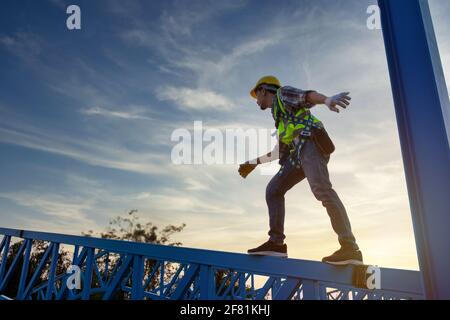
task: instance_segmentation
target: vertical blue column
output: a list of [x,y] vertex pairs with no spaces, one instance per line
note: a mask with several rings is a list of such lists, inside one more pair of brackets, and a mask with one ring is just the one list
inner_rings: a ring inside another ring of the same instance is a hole
[[410,203],[419,262],[423,278],[425,294],[428,299],[450,299],[450,258],[449,254],[450,242],[450,153],[444,116],[448,114],[449,100],[429,10],[428,3],[422,0],[379,0],[384,38],[394,100]]

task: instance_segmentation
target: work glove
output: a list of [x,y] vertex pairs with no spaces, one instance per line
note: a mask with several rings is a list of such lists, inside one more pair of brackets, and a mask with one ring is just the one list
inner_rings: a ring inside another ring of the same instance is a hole
[[238,170],[240,175],[245,179],[257,166],[257,164],[251,164],[247,162],[245,163],[240,165],[239,170]]
[[336,107],[339,106],[345,109],[350,103],[351,97],[349,96],[350,92],[344,92],[333,96],[326,99],[325,103],[331,111],[333,111],[338,113],[341,111]]

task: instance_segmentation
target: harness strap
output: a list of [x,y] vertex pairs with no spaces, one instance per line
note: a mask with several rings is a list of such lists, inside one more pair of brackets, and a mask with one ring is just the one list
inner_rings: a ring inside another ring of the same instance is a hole
[[[299,114],[295,115],[289,115],[286,111],[281,100],[279,89],[277,92],[277,103],[272,111],[275,119],[277,129],[280,121],[282,119],[288,122],[290,121],[296,125],[304,125],[305,127],[294,139],[291,144],[293,148],[289,157],[289,161],[297,168],[301,167],[300,153],[308,138],[312,136],[311,128],[316,128],[321,129],[323,128],[314,122],[313,117],[311,113],[308,109]],[[309,116],[306,119],[305,116]],[[285,135],[286,131],[285,129],[284,133]],[[279,137],[282,139],[282,136]]]

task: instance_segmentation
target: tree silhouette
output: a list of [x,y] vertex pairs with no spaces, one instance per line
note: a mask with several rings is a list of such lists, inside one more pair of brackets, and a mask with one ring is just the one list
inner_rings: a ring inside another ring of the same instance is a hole
[[[97,233],[91,230],[81,234],[87,237],[99,237],[105,239],[137,242],[170,246],[181,246],[182,242],[171,242],[171,236],[182,231],[186,224],[178,226],[172,225],[165,226],[162,230],[151,222],[142,222],[136,209],[132,209],[123,217],[119,216],[111,220],[105,231]],[[168,261],[162,262],[152,259],[144,259],[144,282],[148,283],[145,290],[149,292],[160,290],[161,286],[170,282],[181,264]],[[114,276],[113,270],[117,270],[117,265],[120,260],[120,254],[110,253],[102,255],[99,250],[95,259],[99,274],[94,271],[91,286],[96,289]],[[27,282],[31,279],[49,246],[49,242],[34,240],[32,245],[27,276]],[[222,295],[227,292],[226,296],[231,296],[230,285],[236,291],[238,287],[237,283],[232,284],[227,274],[235,272],[234,270],[221,269],[215,271],[215,281],[217,294]],[[17,296],[23,262],[20,258],[10,280],[2,293],[10,298]],[[57,275],[65,274],[72,262],[73,253],[64,247],[59,248],[56,271]],[[6,271],[8,270],[24,241],[21,240],[10,245]],[[33,288],[48,281],[51,259],[48,258]],[[130,294],[119,289],[113,299],[130,299]],[[102,293],[92,294],[90,299],[101,299]],[[62,285],[62,280],[54,284],[59,289]],[[247,293],[251,289],[246,286]],[[131,286],[130,278],[127,284]]]
[[[182,242],[171,242],[170,239],[172,235],[183,230],[186,224],[178,226],[172,225],[168,225],[161,230],[150,222],[142,223],[138,214],[138,210],[133,209],[124,217],[119,216],[111,220],[107,229],[97,235],[94,231],[83,232],[82,235],[89,237],[97,236],[104,239],[108,239],[138,242],[170,246],[181,246]],[[50,244],[48,242],[35,240],[32,244],[30,255],[28,271],[26,279],[27,283],[35,272]],[[7,285],[1,293],[9,297],[17,297],[23,263],[23,258],[20,258],[15,268]],[[100,271],[104,273],[106,280],[109,274],[114,268],[119,260],[119,254],[109,254],[96,259],[97,265]],[[72,263],[72,253],[64,247],[60,247],[58,254],[58,260],[56,270],[56,274],[65,274],[67,270]],[[10,267],[24,242],[24,239],[11,244],[6,265],[6,271]],[[48,259],[40,275],[34,285],[35,287],[48,281],[48,276],[50,268],[50,259]],[[167,282],[173,275],[175,269],[172,263],[168,262],[164,265],[164,278]],[[149,275],[153,269],[157,264],[155,260],[145,259],[144,275]],[[149,287],[156,287],[160,285],[160,278],[161,270],[157,270],[149,283]],[[94,287],[100,287],[100,280],[96,274],[94,274],[92,283]],[[115,298],[122,299],[127,298],[126,293],[119,293]],[[90,297],[94,299],[99,297],[99,295]],[[57,287],[60,288],[61,283],[57,283]]]
[[[130,210],[125,218],[119,216],[110,221],[108,229],[106,231],[99,234],[99,238],[108,239],[130,241],[147,243],[174,246],[181,246],[182,242],[169,242],[171,236],[175,233],[180,232],[185,228],[186,224],[182,224],[181,226],[167,225],[162,231],[158,233],[158,227],[154,225],[150,222],[143,224],[140,220],[137,209]],[[95,233],[91,230],[86,233],[81,233],[85,236],[93,236]]]
[[[37,269],[43,257],[49,246],[49,244],[43,241],[36,240],[33,241],[30,253],[29,265],[26,278],[27,284]],[[16,297],[18,291],[20,280],[21,272],[23,265],[23,259],[19,259],[16,267],[13,271],[10,279],[6,287],[3,292],[3,294],[9,297]],[[56,267],[56,274],[64,274],[71,264],[71,259],[69,251],[61,248],[58,254],[58,259]],[[24,242],[24,240],[17,241],[10,246],[9,251],[8,258],[6,262],[6,270],[8,270],[16,257],[20,249]],[[37,286],[44,283],[48,280],[48,276],[50,268],[50,259],[48,259],[34,285]]]
[[[151,222],[142,223],[138,214],[138,209],[133,209],[124,217],[119,216],[111,220],[107,230],[97,235],[101,238],[107,239],[138,242],[170,246],[181,246],[182,242],[170,242],[171,236],[175,233],[181,232],[187,224],[183,224],[179,226],[171,225],[166,226],[161,230]],[[169,261],[165,262],[164,265],[159,265],[157,260],[151,259],[145,259],[144,266],[144,280],[148,280],[148,277],[152,276],[145,289],[149,291],[154,290],[172,279],[177,269],[175,265]],[[100,270],[107,274],[109,270],[114,270],[117,264],[120,260],[120,255],[116,254],[112,254],[98,258],[97,263]],[[114,298],[119,299],[129,298],[129,294],[119,291]],[[94,287],[100,285],[98,277],[94,276],[93,283]],[[92,230],[82,234],[89,237],[95,234]],[[161,281],[161,272],[163,272],[163,284]]]

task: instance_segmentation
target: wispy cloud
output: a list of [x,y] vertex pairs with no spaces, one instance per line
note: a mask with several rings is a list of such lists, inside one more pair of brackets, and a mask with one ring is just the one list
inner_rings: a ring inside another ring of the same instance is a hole
[[7,193],[0,193],[0,197],[12,201],[18,205],[33,209],[39,212],[41,217],[40,225],[45,224],[50,219],[54,223],[64,225],[79,226],[95,226],[94,221],[87,216],[94,210],[95,203],[91,202],[89,199],[72,196],[68,194],[46,194],[42,192],[35,192],[23,191],[25,192]]
[[209,21],[227,12],[238,9],[246,5],[247,1],[240,0],[229,2],[218,2],[213,0],[201,1],[195,0],[188,3],[184,1],[178,0],[172,3],[169,8],[163,11],[160,17],[159,22],[162,31],[165,36],[193,36],[193,28]]
[[111,141],[95,139],[79,139],[67,136],[63,134],[40,128],[30,125],[15,123],[15,127],[0,123],[0,142],[17,145],[68,157],[91,165],[122,170],[144,174],[168,174],[165,170],[166,157],[160,153],[152,152],[139,152],[130,150]]
[[14,34],[6,35],[0,35],[0,45],[4,47],[16,56],[20,58],[25,62],[30,64],[34,62],[43,51],[43,41],[41,37],[36,34],[28,32],[15,32]]
[[205,109],[215,109],[223,111],[229,111],[234,107],[234,103],[226,97],[215,92],[205,89],[194,89],[182,87],[178,88],[176,87],[168,86],[159,88],[156,94],[159,99],[163,101],[169,101],[173,102],[181,108],[186,109],[200,110]]
[[179,53],[180,55],[173,58],[168,57],[169,66],[187,69],[195,72],[199,78],[198,80],[200,84],[207,84],[212,82],[216,85],[219,81],[226,82],[228,73],[234,68],[242,66],[244,61],[242,60],[263,52],[267,48],[276,46],[283,38],[287,38],[293,30],[280,28],[271,31],[269,35],[262,35],[258,38],[244,39],[239,43],[235,44],[229,51],[223,52],[213,52],[208,48],[208,44],[203,44],[203,50],[200,50],[186,46],[182,49],[174,47],[174,54]]
[[144,111],[140,108],[138,109],[134,108],[134,110],[128,111],[116,110],[112,110],[100,107],[90,107],[92,108],[82,109],[80,112],[83,114],[91,116],[101,116],[111,118],[116,118],[130,120],[153,120],[152,118],[147,116],[143,115]]

